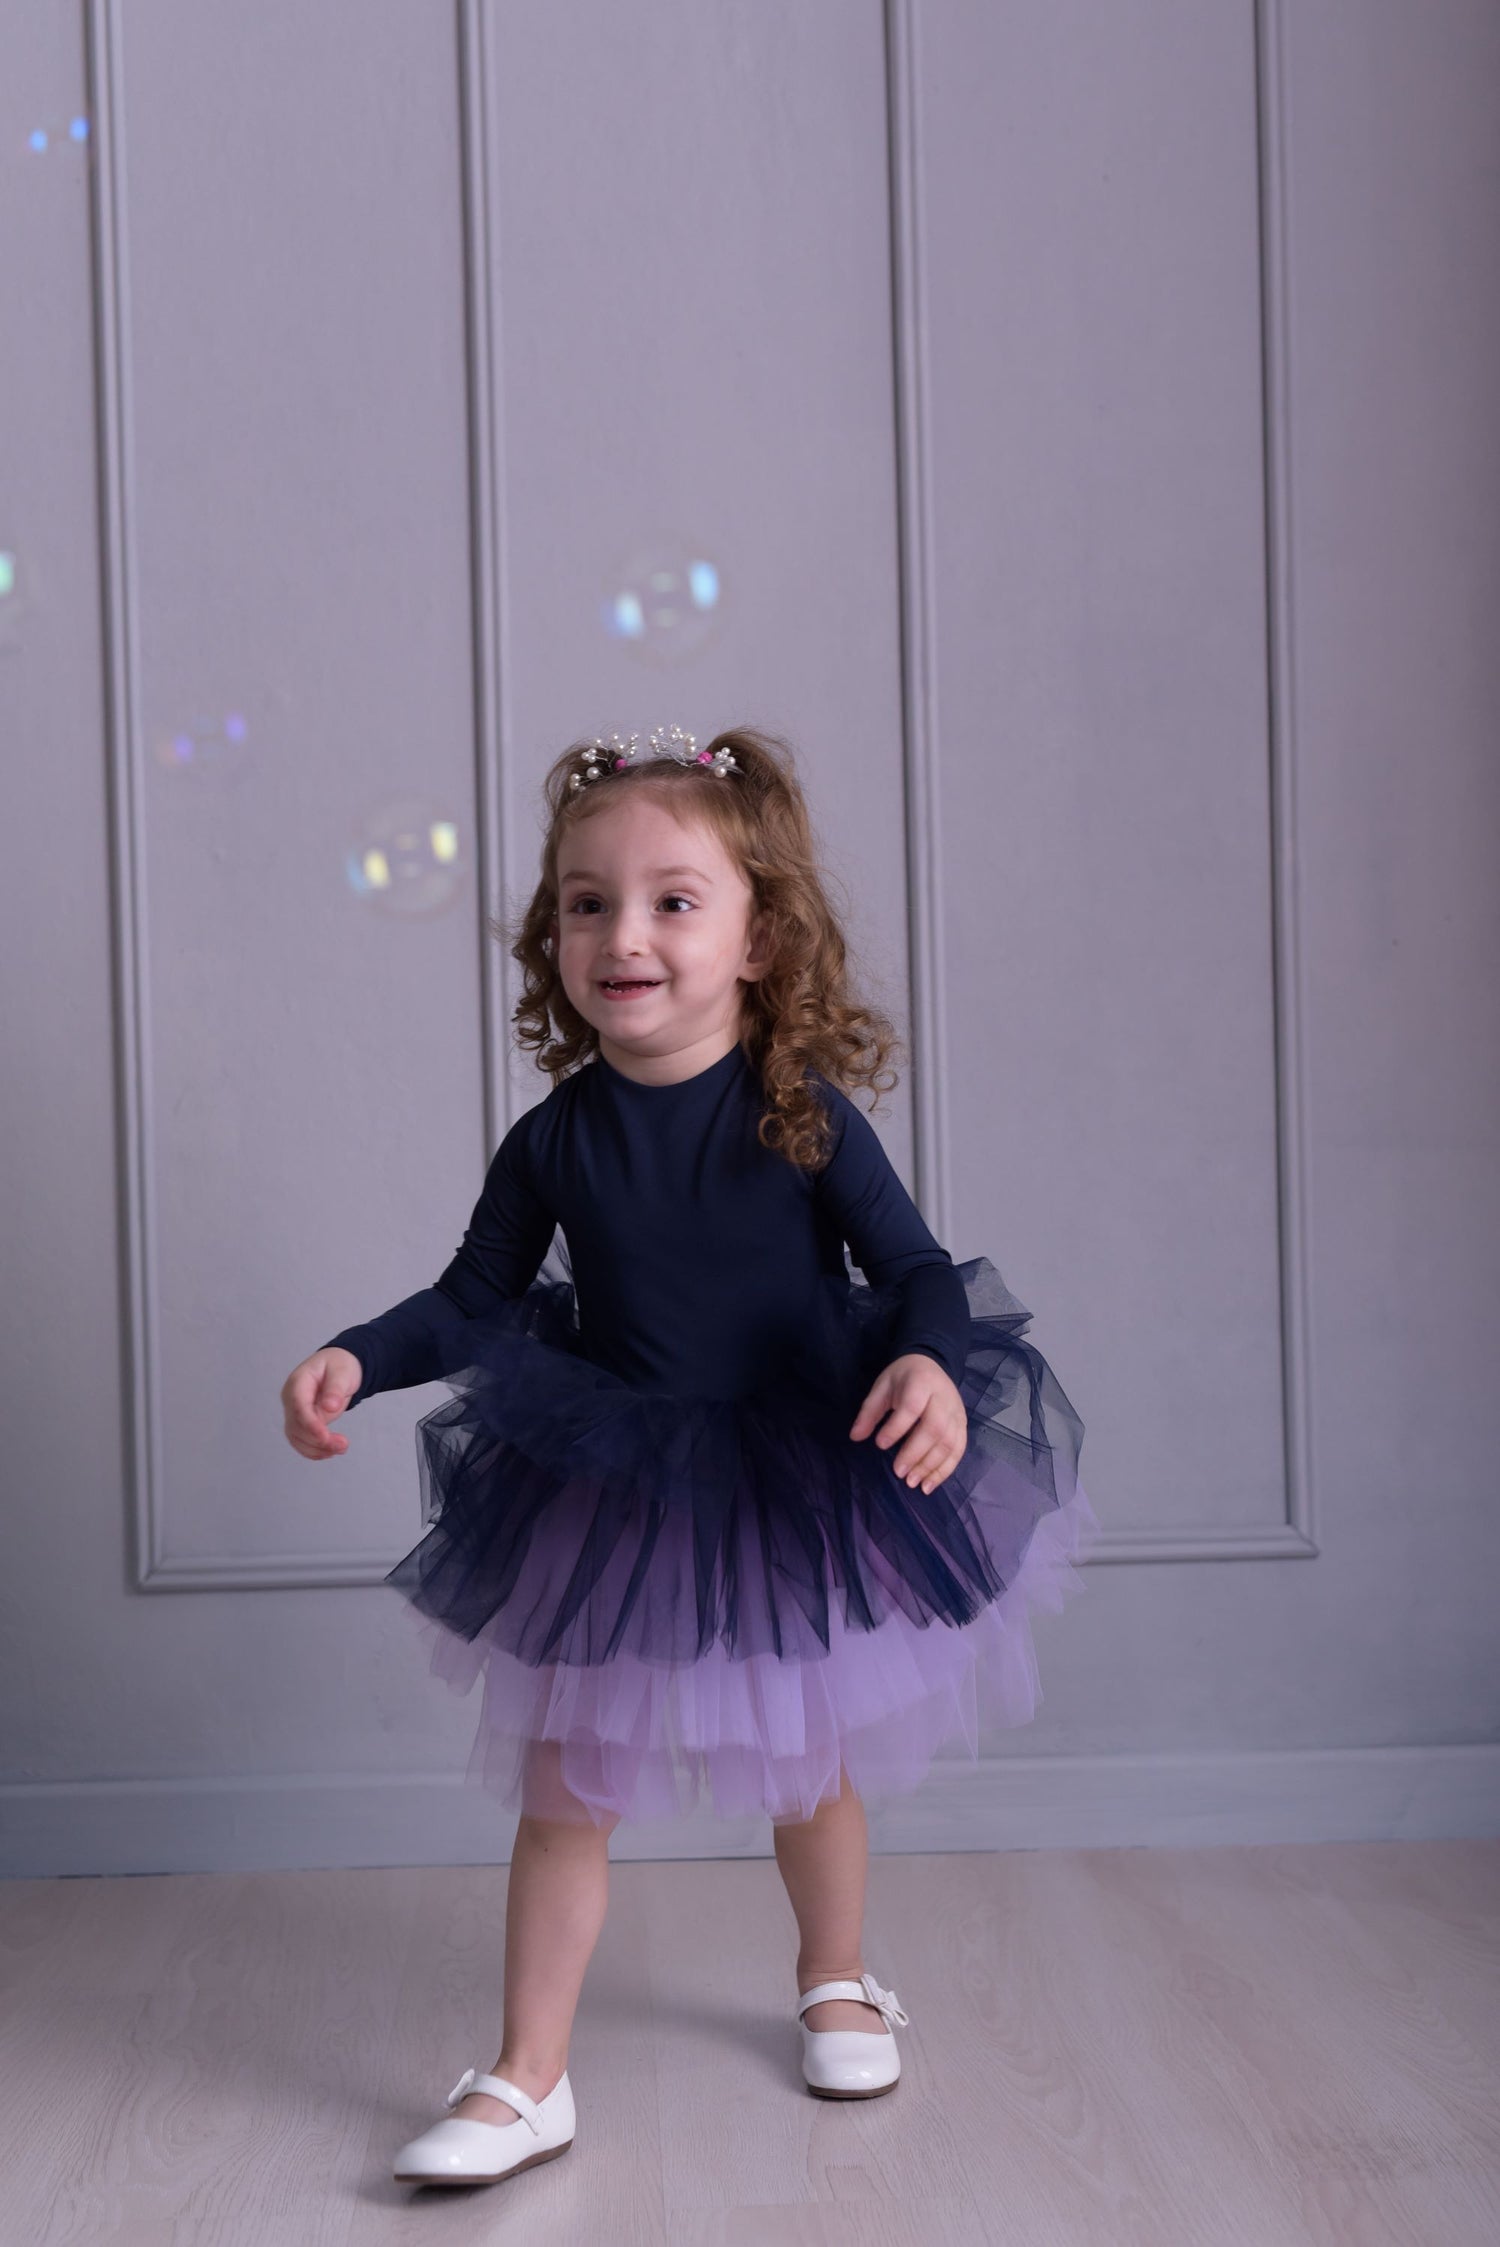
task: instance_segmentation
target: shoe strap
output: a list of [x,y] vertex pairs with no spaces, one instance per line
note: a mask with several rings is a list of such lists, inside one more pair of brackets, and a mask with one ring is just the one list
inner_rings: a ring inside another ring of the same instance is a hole
[[802,2018],[811,2005],[832,1998],[847,1998],[872,2004],[877,2007],[888,2027],[909,2025],[909,2016],[901,2007],[893,1991],[883,1989],[871,1974],[865,1973],[858,1981],[847,1979],[831,1980],[817,1985],[802,1995],[798,2008],[798,2019]]
[[447,2097],[446,2103],[451,2109],[473,2090],[483,2093],[513,2106],[535,2133],[540,2134],[543,2128],[543,2119],[538,2104],[520,2088],[506,2079],[489,2073],[477,2073],[471,2066],[464,2074]]

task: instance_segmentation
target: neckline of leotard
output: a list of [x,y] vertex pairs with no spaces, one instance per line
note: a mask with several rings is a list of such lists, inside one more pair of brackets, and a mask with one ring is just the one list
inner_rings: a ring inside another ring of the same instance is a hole
[[662,1084],[645,1083],[630,1077],[608,1062],[602,1051],[596,1051],[593,1065],[603,1070],[606,1081],[634,1093],[655,1097],[674,1092],[684,1092],[713,1078],[717,1072],[727,1074],[737,1057],[742,1061],[746,1060],[743,1047],[738,1041],[723,1054],[705,1068],[684,1079]]

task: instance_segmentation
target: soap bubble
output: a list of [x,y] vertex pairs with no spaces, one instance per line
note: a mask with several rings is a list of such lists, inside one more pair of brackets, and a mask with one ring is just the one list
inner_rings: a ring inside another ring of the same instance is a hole
[[248,725],[242,712],[234,709],[220,718],[196,718],[189,724],[157,731],[152,738],[155,760],[165,769],[177,771],[188,769],[199,771],[238,761],[233,754],[248,737]]
[[431,914],[445,910],[457,896],[466,866],[458,824],[427,799],[395,799],[376,808],[362,825],[346,856],[346,874],[352,890],[380,910],[404,917]]
[[78,144],[86,141],[89,135],[89,121],[86,116],[76,115],[63,127],[55,127],[50,131],[46,126],[39,126],[32,129],[28,135],[28,148],[39,154],[45,154],[53,142],[61,142],[66,139]]
[[605,587],[599,604],[606,633],[654,664],[678,664],[697,654],[716,634],[722,607],[722,585],[720,567],[700,549],[671,534],[660,534],[645,541],[626,557],[613,581]]
[[31,608],[35,593],[35,580],[30,565],[19,552],[8,547],[0,547],[0,650],[18,644],[22,620]]

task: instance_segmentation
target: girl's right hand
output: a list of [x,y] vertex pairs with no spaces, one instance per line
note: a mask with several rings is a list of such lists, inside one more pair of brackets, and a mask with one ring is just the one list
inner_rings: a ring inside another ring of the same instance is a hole
[[359,1358],[339,1346],[318,1350],[294,1368],[281,1389],[286,1438],[302,1456],[316,1460],[347,1452],[349,1440],[345,1434],[330,1434],[328,1423],[342,1413],[362,1382],[363,1372]]

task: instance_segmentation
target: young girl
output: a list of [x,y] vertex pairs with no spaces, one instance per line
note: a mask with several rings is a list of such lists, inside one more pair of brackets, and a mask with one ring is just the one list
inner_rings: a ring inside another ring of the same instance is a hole
[[1028,1613],[1060,1606],[1099,1527],[1076,1474],[1083,1427],[988,1258],[956,1266],[925,1225],[846,1085],[889,1088],[890,1023],[853,995],[791,751],[772,735],[734,728],[702,750],[676,728],[568,749],[550,770],[540,880],[511,945],[526,979],[514,1019],[554,1085],[504,1136],[459,1250],[434,1285],[335,1337],[296,1368],[282,1389],[288,1439],[308,1459],[346,1451],[333,1420],[377,1392],[442,1379],[453,1395],[418,1423],[427,1533],[388,1577],[411,1603],[438,1676],[484,1694],[469,1774],[520,1815],[508,1885],[503,2042],[493,2075],[465,2071],[441,2120],[397,2154],[397,2178],[451,2183],[493,2180],[567,2150],[576,2118],[565,2062],[575,2006],[606,1908],[609,1835],[618,1821],[681,1813],[705,1797],[719,1816],[765,1811],[795,1919],[803,2079],[819,2095],[862,2098],[891,2090],[900,2071],[893,2029],[909,2016],[863,1966],[861,1938],[868,1846],[863,1798],[912,1790],[954,1733],[976,1754],[979,1708],[1005,1725],[1028,1722],[1040,1697]]

